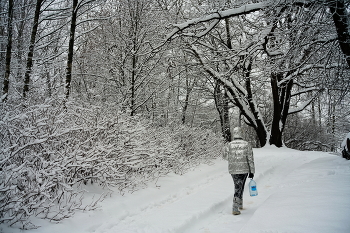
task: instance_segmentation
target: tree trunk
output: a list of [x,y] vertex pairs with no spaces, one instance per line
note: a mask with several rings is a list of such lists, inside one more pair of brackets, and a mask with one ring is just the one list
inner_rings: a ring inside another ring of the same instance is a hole
[[[224,87],[224,93],[221,92],[221,88],[222,84],[218,81],[216,81],[216,85],[214,91],[214,97],[217,110],[219,114],[222,133],[223,136],[225,141],[228,142],[232,141],[231,131],[230,127],[229,108],[229,98],[227,94],[227,91]],[[225,19],[226,39],[226,44],[229,49],[232,49],[231,36],[230,27],[228,18]]]
[[271,86],[273,101],[274,108],[270,139],[269,143],[278,147],[283,147],[282,136],[289,110],[291,95],[291,91],[293,84],[292,78],[284,87],[278,87],[278,83],[281,79],[282,75],[281,73],[271,73]]
[[342,51],[345,56],[348,66],[350,67],[350,27],[348,19],[349,16],[347,14],[346,8],[343,0],[327,0],[329,9],[330,9],[336,29],[338,37],[338,41],[341,49]]
[[186,93],[184,105],[182,111],[182,124],[185,124],[186,122],[186,114],[189,103],[189,101],[191,89],[188,79],[187,75],[186,78]]
[[[190,95],[194,84],[191,84],[191,81],[189,77],[188,67],[186,64],[185,68],[185,72],[186,78],[185,76],[186,82],[186,93],[184,105],[182,109],[182,124],[184,124],[186,123],[186,119],[187,111],[189,103]],[[184,57],[184,60],[187,65],[187,60],[185,55]]]
[[279,95],[278,80],[278,74],[272,73],[271,76],[271,85],[272,89],[273,107],[274,105],[273,112],[273,118],[271,128],[271,132],[270,139],[269,143],[272,145],[276,145],[277,147],[281,147],[282,145],[282,133],[280,128],[281,112],[281,108]]
[[3,94],[2,101],[4,102],[6,101],[8,97],[9,85],[10,67],[11,63],[11,59],[12,41],[12,32],[13,24],[12,26],[13,12],[13,0],[9,0],[8,7],[8,23],[7,27],[8,37],[6,51],[5,70],[4,80],[3,85]]
[[131,19],[131,33],[130,35],[132,39],[132,58],[131,83],[131,116],[134,116],[136,113],[136,93],[137,89],[136,87],[136,83],[138,76],[137,72],[138,60],[138,53],[137,55],[139,40],[138,34],[139,32],[139,12],[139,3],[140,2],[136,1],[135,2],[131,1],[132,2],[128,2],[129,6],[129,11]]
[[50,77],[50,73],[48,70],[46,73],[46,77],[47,91],[48,97],[50,97],[51,99],[52,95],[52,87]]
[[[132,64],[131,81],[131,112],[131,116],[134,116],[135,114],[135,94],[136,88],[135,90],[136,84],[136,69],[137,59],[136,54],[133,54],[132,57]],[[136,45],[134,45],[134,50],[136,47]]]
[[[252,64],[253,62],[252,58],[248,59],[245,58],[246,62],[248,62],[248,64],[243,64],[243,72],[246,82],[245,82],[247,94],[247,101],[253,115],[256,124],[252,127],[254,128],[259,139],[260,144],[261,146],[265,146],[267,139],[267,133],[266,128],[259,110],[256,104],[253,99],[253,93],[251,85],[251,80],[250,76],[252,68]],[[244,116],[244,112],[242,112],[243,114]]]
[[214,97],[216,108],[219,114],[220,120],[221,129],[223,137],[226,142],[230,142],[232,140],[231,135],[230,125],[229,112],[229,108],[228,104],[229,104],[227,93],[222,93],[221,86],[220,82],[216,81],[216,84],[214,90]]
[[187,89],[186,94],[185,101],[182,111],[182,117],[181,121],[183,125],[184,124],[186,123],[186,114],[188,106],[189,100],[189,92]]
[[27,10],[25,6],[25,1],[22,1],[22,3],[21,3],[17,1],[17,3],[14,3],[16,9],[17,8],[16,4],[19,3],[19,7],[15,21],[17,23],[14,23],[15,28],[14,32],[16,33],[16,52],[13,53],[14,57],[12,57],[17,59],[17,62],[16,73],[15,75],[12,69],[12,71],[16,81],[22,79],[22,76],[25,71],[23,70],[24,66],[22,66],[24,60],[24,56],[23,56],[25,48],[24,38],[25,34],[25,24],[26,26],[25,20],[27,16]]
[[38,27],[39,21],[40,12],[41,6],[43,0],[37,0],[35,13],[34,18],[33,26],[32,30],[30,43],[29,50],[27,58],[27,62],[25,76],[24,80],[23,97],[25,98],[27,93],[29,90],[30,74],[32,69],[33,63],[33,57],[35,41]]
[[227,94],[226,90],[224,90],[223,103],[223,132],[226,140],[229,142],[232,140],[230,126],[229,109],[229,98]]
[[77,7],[78,3],[78,0],[73,0],[73,5],[71,22],[70,31],[69,45],[68,52],[67,64],[66,73],[65,94],[66,99],[68,99],[70,94],[71,81],[72,75],[72,68],[74,49],[75,32],[76,28],[77,12],[78,11]]

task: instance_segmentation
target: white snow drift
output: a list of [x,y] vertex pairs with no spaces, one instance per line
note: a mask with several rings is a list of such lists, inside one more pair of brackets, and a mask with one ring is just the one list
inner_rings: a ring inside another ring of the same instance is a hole
[[[287,232],[310,233],[344,233],[350,231],[350,197],[350,162],[338,156],[321,152],[304,152],[283,148],[267,147],[254,150],[255,156],[256,171],[255,178],[260,196],[250,197],[247,189],[244,195],[244,209],[241,215],[235,216],[231,215],[231,208],[233,193],[233,183],[231,177],[227,172],[227,162],[221,159],[214,160],[212,165],[200,165],[195,169],[183,175],[170,174],[161,178],[144,189],[133,193],[127,193],[123,196],[115,193],[102,202],[100,208],[93,211],[80,212],[58,224],[38,220],[34,223],[41,225],[40,228],[27,231],[29,233],[60,233],[64,232],[85,233],[91,232],[98,233],[147,233],[187,232],[214,233],[237,232],[241,233],[260,232],[283,233]],[[0,226],[0,232],[9,232],[18,233],[22,230]],[[91,197],[103,191],[89,186]]]

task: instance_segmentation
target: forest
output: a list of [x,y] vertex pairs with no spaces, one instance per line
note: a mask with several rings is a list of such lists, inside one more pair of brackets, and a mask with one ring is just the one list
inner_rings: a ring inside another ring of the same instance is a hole
[[[340,144],[350,129],[350,87],[350,2],[345,0],[83,0],[0,0],[0,88],[1,92],[0,115],[0,223],[25,229],[36,228],[30,221],[34,217],[57,221],[72,216],[76,210],[91,210],[110,193],[110,187],[117,187],[120,192],[131,192],[146,186],[148,182],[170,172],[182,174],[192,167],[221,156],[222,146],[231,140],[231,131],[236,125],[243,128],[245,137],[255,148],[270,145],[295,149],[340,152]],[[85,185],[99,185],[107,191],[90,204],[83,203]]]

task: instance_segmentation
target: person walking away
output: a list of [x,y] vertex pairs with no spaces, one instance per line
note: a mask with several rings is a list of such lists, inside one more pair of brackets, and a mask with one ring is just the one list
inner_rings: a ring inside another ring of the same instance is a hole
[[231,175],[233,179],[235,192],[234,193],[232,212],[233,215],[238,215],[242,213],[238,210],[243,208],[243,195],[244,187],[247,177],[252,178],[254,177],[255,169],[253,153],[251,145],[247,141],[243,140],[242,136],[241,127],[237,127],[233,129],[232,137],[233,135],[233,141],[227,143],[224,150],[223,158],[228,161],[228,170]]

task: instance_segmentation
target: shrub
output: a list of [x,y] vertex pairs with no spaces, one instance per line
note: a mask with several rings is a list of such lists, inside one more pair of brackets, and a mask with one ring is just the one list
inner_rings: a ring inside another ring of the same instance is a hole
[[132,191],[146,186],[148,182],[170,172],[182,174],[192,167],[200,163],[209,163],[212,158],[219,157],[222,145],[221,139],[210,131],[191,128],[184,126],[172,127],[156,127],[150,122],[138,117],[131,117],[109,108],[102,108],[98,106],[90,106],[86,108],[68,103],[64,106],[61,102],[50,100],[44,104],[27,107],[2,105],[0,127],[0,139],[2,143],[0,154],[0,223],[6,223],[11,226],[18,226],[24,229],[36,227],[30,221],[31,216],[57,221],[70,217],[78,210],[88,210],[96,208],[97,201],[103,200],[104,196],[90,204],[83,206],[82,201],[84,197],[84,185],[90,183],[101,186],[109,193],[112,187],[117,187],[120,192]]

